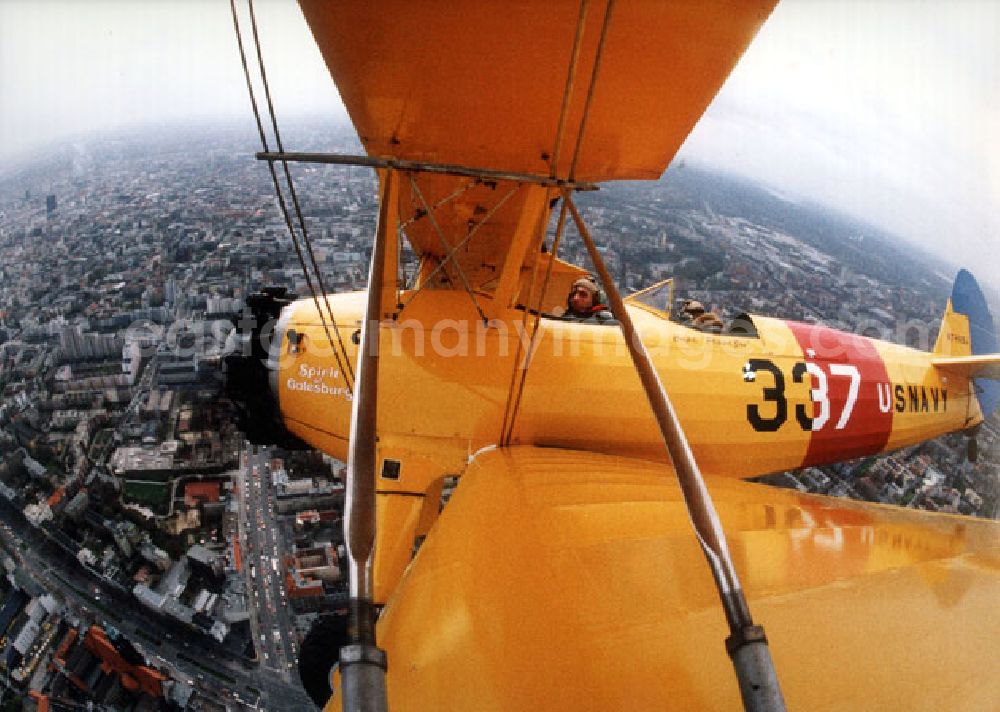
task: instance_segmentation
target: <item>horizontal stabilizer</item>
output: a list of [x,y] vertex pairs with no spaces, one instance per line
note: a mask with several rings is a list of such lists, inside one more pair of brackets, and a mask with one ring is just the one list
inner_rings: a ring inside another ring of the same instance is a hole
[[985,354],[960,357],[941,357],[932,359],[932,364],[937,368],[952,374],[969,377],[985,378],[995,380],[1000,380],[1000,354]]

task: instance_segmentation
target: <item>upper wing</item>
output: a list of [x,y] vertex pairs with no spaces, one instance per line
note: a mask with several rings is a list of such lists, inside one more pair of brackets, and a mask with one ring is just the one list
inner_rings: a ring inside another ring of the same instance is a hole
[[[301,6],[366,151],[374,156],[585,181],[659,178],[771,10],[776,0],[715,0],[711,2],[644,0],[618,0],[608,15],[608,0],[514,0],[497,3],[478,0],[337,0],[300,0]],[[557,189],[514,182],[476,180],[423,173],[402,180],[395,207],[406,236],[423,264],[418,283],[439,288],[465,288],[491,298],[502,308],[527,301],[517,295],[527,292]],[[540,304],[545,311],[562,302],[572,276],[555,277]],[[435,265],[450,257],[450,266],[434,271]]]
[[[389,658],[388,685],[392,709],[699,710],[740,709],[739,692],[723,644],[727,627],[709,571],[691,528],[674,476],[666,466],[576,451],[515,448],[485,452],[475,458],[382,615],[377,635]],[[992,709],[1000,695],[1000,676],[972,673],[1000,655],[1000,618],[994,613],[1000,592],[1000,527],[996,522],[806,495],[736,480],[707,478],[755,619],[764,625],[789,709],[830,710],[887,709]]]
[[[548,175],[581,9],[586,6],[579,57],[556,174],[566,176],[577,139],[605,15],[606,0],[567,0],[488,2],[465,0],[414,2],[410,0],[299,0],[304,13],[366,150],[373,155]],[[613,7],[576,178],[587,181],[658,178],[774,6],[776,0],[717,0],[713,2],[663,2],[659,0],[619,0]]]

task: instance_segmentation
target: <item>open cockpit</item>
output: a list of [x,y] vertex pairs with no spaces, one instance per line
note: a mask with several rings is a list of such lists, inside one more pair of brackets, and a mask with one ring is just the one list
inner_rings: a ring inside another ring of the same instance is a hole
[[759,338],[758,329],[751,314],[741,311],[729,320],[705,308],[700,301],[676,298],[673,278],[668,278],[636,292],[625,298],[625,303],[630,306],[636,306],[664,320],[678,323],[690,329],[704,333]]

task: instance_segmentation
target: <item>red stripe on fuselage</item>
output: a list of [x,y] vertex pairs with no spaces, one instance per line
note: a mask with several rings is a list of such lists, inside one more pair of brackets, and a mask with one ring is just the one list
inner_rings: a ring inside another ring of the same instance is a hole
[[[887,444],[892,428],[892,408],[889,404],[887,369],[875,346],[869,339],[823,327],[788,321],[788,325],[802,350],[804,362],[814,364],[823,372],[824,378],[807,373],[815,397],[812,406],[806,405],[807,413],[814,419],[821,417],[821,380],[826,380],[826,399],[830,402],[827,422],[813,431],[802,466],[835,462],[877,453]],[[837,428],[850,401],[851,381],[856,380],[854,369],[859,377],[856,396],[843,428]],[[885,389],[880,406],[879,388]]]

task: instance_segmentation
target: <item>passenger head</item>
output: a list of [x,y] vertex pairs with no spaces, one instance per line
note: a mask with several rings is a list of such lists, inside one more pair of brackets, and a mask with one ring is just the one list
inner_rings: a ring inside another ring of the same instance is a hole
[[598,302],[597,299],[599,293],[599,289],[595,281],[591,278],[587,277],[583,277],[575,281],[572,285],[568,298],[567,305],[570,311],[579,314],[588,314]]
[[694,300],[686,300],[682,306],[682,315],[687,319],[694,320],[701,316],[705,313],[705,309],[701,302]]

